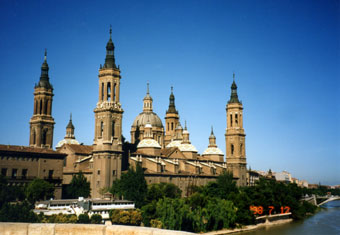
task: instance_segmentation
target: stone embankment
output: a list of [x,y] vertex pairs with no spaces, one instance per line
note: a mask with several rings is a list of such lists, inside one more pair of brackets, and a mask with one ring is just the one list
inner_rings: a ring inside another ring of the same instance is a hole
[[179,231],[167,230],[152,228],[131,226],[115,225],[101,225],[79,224],[56,224],[22,223],[0,223],[0,235],[183,235],[193,235],[194,233],[183,232]]

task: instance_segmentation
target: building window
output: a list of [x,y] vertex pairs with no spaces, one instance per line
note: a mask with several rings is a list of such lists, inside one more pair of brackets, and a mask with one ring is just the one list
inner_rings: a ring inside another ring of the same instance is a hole
[[173,121],[171,124],[171,130],[173,130]]
[[167,128],[169,132],[170,129],[169,128],[170,124],[171,123],[167,123]]
[[7,168],[2,168],[1,171],[1,175],[3,176],[7,176]]
[[39,114],[42,114],[42,100],[40,100]]
[[63,166],[65,167],[67,163],[66,156],[63,160]]
[[116,175],[116,171],[114,169],[112,172],[113,177],[114,176]]
[[36,99],[34,109],[34,114],[37,114],[38,101]]
[[240,147],[240,155],[244,154],[243,153],[243,144],[241,142]]
[[34,129],[33,131],[33,145],[37,144],[36,143],[36,133]]
[[46,101],[44,105],[44,114],[47,115],[47,111],[48,101]]
[[12,169],[12,178],[14,178],[14,180],[17,176],[17,169]]
[[27,174],[28,170],[26,169],[22,169],[22,178],[25,179],[27,178]]
[[98,169],[97,174],[100,175],[100,170],[99,171]]
[[47,139],[47,129],[44,129],[43,131],[42,140],[42,144],[45,145],[46,145]]
[[102,125],[104,125],[103,122],[104,121],[101,121],[100,128],[100,137],[103,137],[104,126]]
[[235,114],[235,123],[238,124],[238,114]]
[[231,144],[231,155],[235,154],[234,153],[234,146],[235,145]]
[[109,81],[107,84],[107,99],[109,102],[111,95],[111,85]]
[[232,127],[233,122],[232,118],[232,114],[230,114],[230,127]]
[[53,177],[54,170],[53,172],[53,170],[49,170],[48,177],[50,179],[54,178]]
[[105,100],[104,99],[104,83],[101,83],[101,101]]
[[116,101],[116,84],[114,84],[113,93],[113,101]]

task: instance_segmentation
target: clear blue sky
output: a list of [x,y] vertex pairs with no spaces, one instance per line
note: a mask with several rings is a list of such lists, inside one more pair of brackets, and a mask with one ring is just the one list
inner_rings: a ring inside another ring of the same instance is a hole
[[104,63],[105,47],[109,37],[109,24],[113,25],[113,40],[116,46],[115,55],[122,72],[121,89],[121,102],[124,110],[123,121],[123,135],[130,141],[130,128],[134,119],[142,110],[142,100],[146,91],[146,83],[150,81],[150,91],[154,101],[154,110],[164,122],[171,86],[173,84],[177,107],[183,124],[187,120],[191,141],[201,154],[207,146],[211,126],[213,124],[218,146],[225,152],[226,104],[229,98],[233,72],[235,71],[239,97],[244,104],[244,126],[246,133],[246,149],[248,166],[256,170],[290,171],[294,177],[307,180],[311,183],[340,184],[340,97],[339,93],[340,61],[340,42],[339,37],[340,19],[339,0],[305,1],[290,0],[274,1],[207,1],[31,1],[1,0],[0,5],[0,94],[1,104],[0,131],[0,144],[29,145],[29,121],[33,112],[33,98],[34,84],[38,82],[43,58],[44,48],[48,48],[48,61],[50,68],[50,80],[54,87],[53,116],[56,122],[54,130],[54,147],[64,136],[70,113],[72,111],[76,138],[85,144],[92,144],[94,133],[94,110],[98,97],[98,66]]

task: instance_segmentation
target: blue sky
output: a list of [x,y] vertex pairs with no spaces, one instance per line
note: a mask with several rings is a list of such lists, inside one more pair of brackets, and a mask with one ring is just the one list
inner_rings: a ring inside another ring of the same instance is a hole
[[124,110],[123,119],[123,135],[130,141],[130,128],[134,119],[142,110],[142,101],[146,91],[146,83],[150,82],[150,92],[154,102],[154,110],[163,121],[169,100],[170,87],[173,86],[182,125],[186,119],[191,141],[201,154],[207,146],[211,126],[213,124],[218,146],[225,152],[226,104],[229,98],[233,72],[235,71],[239,97],[243,101],[247,160],[252,169],[280,171],[287,170],[295,177],[307,180],[311,183],[340,184],[340,121],[339,117],[340,103],[340,42],[339,38],[340,18],[340,3],[334,0],[315,1],[164,1],[25,1],[1,0],[0,5],[0,77],[1,81],[0,96],[2,106],[0,120],[0,144],[29,145],[29,121],[33,112],[33,98],[34,84],[38,82],[45,47],[48,51],[48,61],[50,68],[50,80],[54,87],[53,116],[56,122],[54,133],[54,147],[64,136],[71,111],[77,139],[85,144],[92,144],[94,133],[94,110],[98,97],[98,70],[105,58],[105,46],[109,37],[109,25],[112,24],[116,61],[122,70],[121,91],[121,102]]

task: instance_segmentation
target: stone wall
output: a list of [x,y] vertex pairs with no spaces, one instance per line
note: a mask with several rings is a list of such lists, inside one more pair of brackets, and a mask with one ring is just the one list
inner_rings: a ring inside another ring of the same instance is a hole
[[79,224],[45,224],[35,223],[31,224],[27,223],[0,223],[0,235],[65,235],[178,235],[182,234],[191,235],[195,233],[182,232],[180,231],[167,230],[152,228],[131,226],[115,225],[101,225]]

